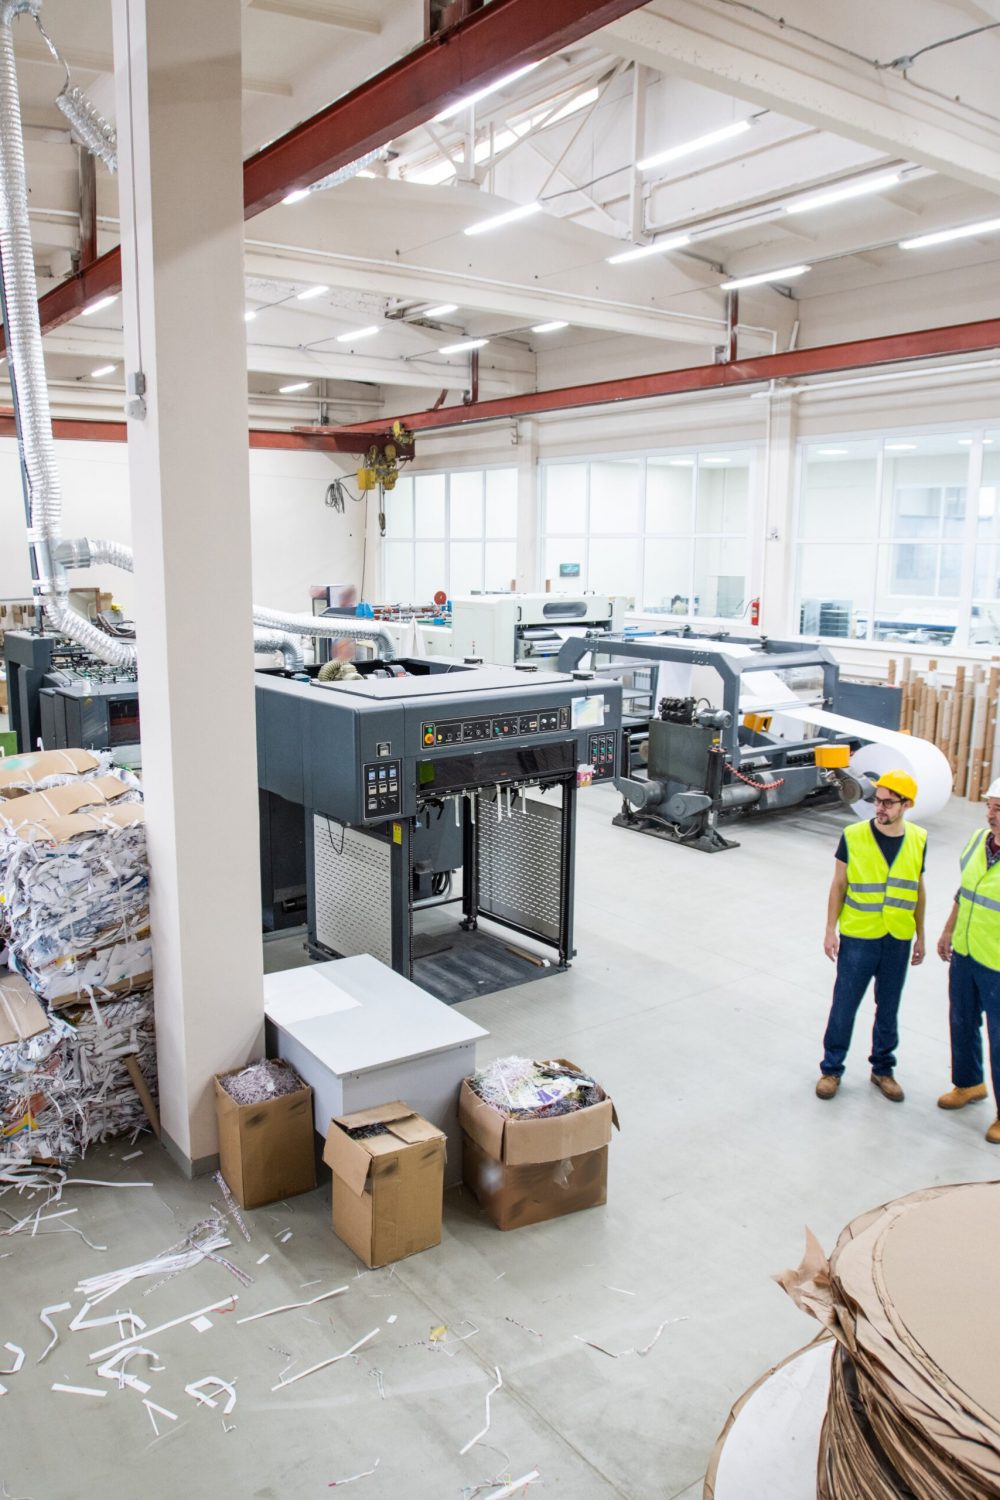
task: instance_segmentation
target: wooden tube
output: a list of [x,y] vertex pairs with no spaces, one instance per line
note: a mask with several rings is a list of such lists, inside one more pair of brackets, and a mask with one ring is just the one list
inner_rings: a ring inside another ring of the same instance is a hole
[[954,793],[964,797],[968,782],[971,729],[975,702],[974,689],[971,684],[967,684],[963,695],[959,720],[959,735],[957,743],[954,779]]

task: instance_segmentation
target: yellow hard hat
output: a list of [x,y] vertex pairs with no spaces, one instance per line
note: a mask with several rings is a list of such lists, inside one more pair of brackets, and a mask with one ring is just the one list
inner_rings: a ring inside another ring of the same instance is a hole
[[901,769],[892,769],[883,774],[876,782],[876,787],[881,787],[893,792],[900,797],[911,802],[915,801],[917,794],[917,784],[914,778],[907,772]]

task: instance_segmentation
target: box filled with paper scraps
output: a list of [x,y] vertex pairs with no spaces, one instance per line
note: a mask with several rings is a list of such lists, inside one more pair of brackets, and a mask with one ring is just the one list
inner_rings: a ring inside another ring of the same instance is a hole
[[221,1173],[241,1208],[251,1209],[311,1190],[316,1186],[312,1091],[289,1064],[279,1059],[268,1059],[215,1077],[215,1090]]
[[332,1171],[332,1215],[334,1232],[368,1265],[377,1268],[441,1243],[445,1148],[446,1135],[400,1100],[334,1119],[330,1125],[323,1158]]
[[496,1060],[462,1083],[459,1101],[459,1120],[463,1134],[463,1178],[498,1228],[510,1230],[606,1203],[608,1151],[612,1129],[619,1126],[613,1103],[595,1079],[564,1058],[539,1063],[519,1056]]

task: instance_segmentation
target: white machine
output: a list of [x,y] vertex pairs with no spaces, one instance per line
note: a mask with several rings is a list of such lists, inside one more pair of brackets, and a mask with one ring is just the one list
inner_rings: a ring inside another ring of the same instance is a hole
[[490,665],[512,665],[521,661],[553,662],[567,637],[620,631],[624,623],[625,601],[605,594],[507,593],[483,593],[453,598],[450,626],[417,619],[382,622],[402,655],[424,654],[454,657],[458,662],[472,656]]

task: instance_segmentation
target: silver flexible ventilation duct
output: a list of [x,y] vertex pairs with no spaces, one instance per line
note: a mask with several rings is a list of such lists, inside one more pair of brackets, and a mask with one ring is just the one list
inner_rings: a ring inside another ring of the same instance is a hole
[[16,385],[30,517],[29,541],[33,554],[36,591],[51,626],[102,659],[118,667],[133,666],[136,656],[134,644],[113,640],[69,607],[67,573],[53,558],[53,547],[60,537],[62,504],[42,350],[37,291],[28,209],[22,123],[11,26],[17,15],[27,14],[39,22],[40,0],[0,0],[0,247],[7,318],[6,334],[9,362]]
[[[136,665],[136,645],[109,636],[70,607],[68,570],[106,564],[132,572],[132,548],[102,539],[61,539],[62,501],[42,347],[37,287],[29,219],[22,122],[11,25],[18,15],[31,15],[56,58],[63,61],[40,22],[41,0],[0,0],[0,249],[6,317],[7,355],[17,405],[30,520],[28,535],[34,564],[35,592],[51,627],[118,669]],[[281,651],[290,669],[303,666],[302,650],[292,636],[347,638],[373,642],[387,659],[395,654],[390,636],[381,626],[316,618],[254,607],[255,643]],[[118,163],[115,131],[68,80],[57,102],[84,143],[114,171]],[[341,171],[351,176],[366,163],[368,157]]]
[[253,618],[255,624],[299,635],[333,639],[347,639],[370,642],[377,647],[383,659],[392,659],[395,655],[394,643],[386,628],[377,622],[365,622],[349,617],[323,617],[272,610],[254,605]]
[[67,79],[65,86],[55,100],[56,105],[68,120],[77,139],[113,173],[117,173],[117,140],[115,128],[100,114],[84,93]]
[[301,671],[304,666],[304,655],[298,642],[292,635],[262,627],[254,627],[254,653],[264,653],[270,651],[279,651],[283,656],[286,668],[290,671]]

